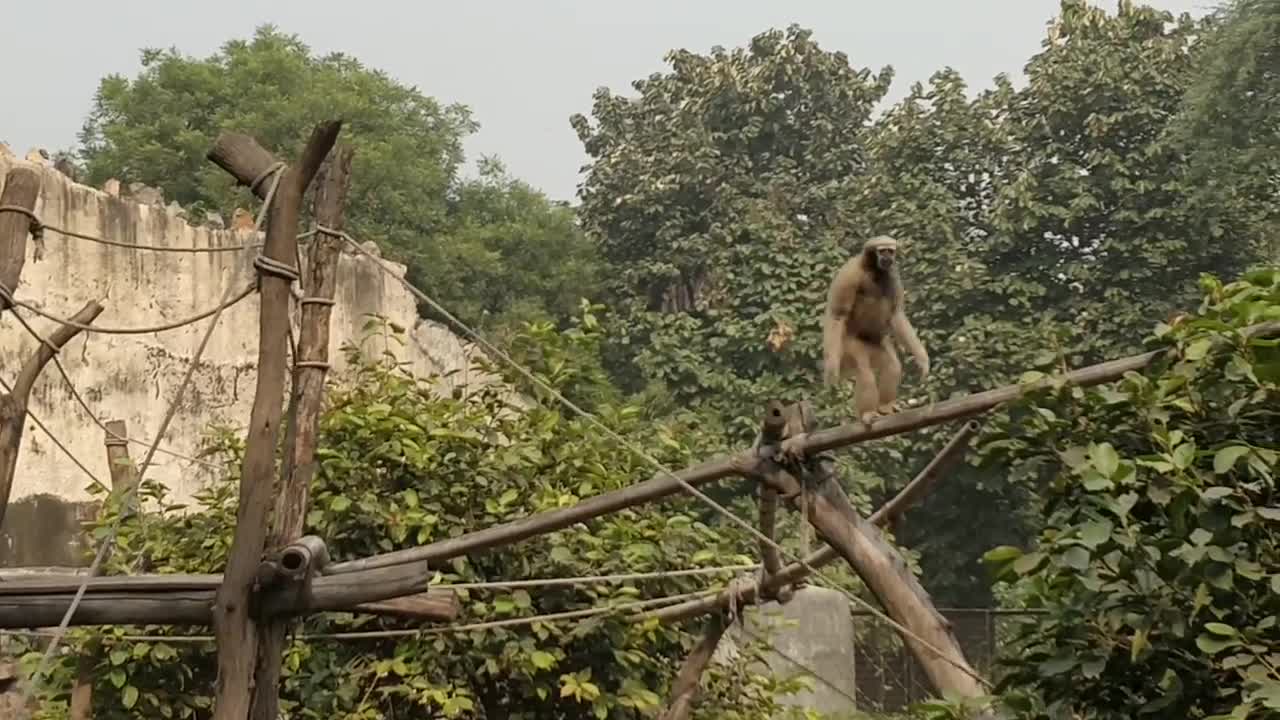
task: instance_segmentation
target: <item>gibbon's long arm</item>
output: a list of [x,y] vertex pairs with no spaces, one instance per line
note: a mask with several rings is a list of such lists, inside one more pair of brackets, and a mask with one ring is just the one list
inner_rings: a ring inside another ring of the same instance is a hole
[[911,353],[920,369],[922,382],[929,376],[930,368],[930,359],[927,351],[905,314],[904,308],[900,307],[891,320],[891,331],[900,343]]
[[839,382],[841,375],[841,368],[845,347],[845,336],[848,319],[853,312],[857,295],[857,268],[855,264],[860,259],[859,255],[846,263],[837,273],[829,289],[826,308],[823,319],[824,381],[827,385],[834,385]]

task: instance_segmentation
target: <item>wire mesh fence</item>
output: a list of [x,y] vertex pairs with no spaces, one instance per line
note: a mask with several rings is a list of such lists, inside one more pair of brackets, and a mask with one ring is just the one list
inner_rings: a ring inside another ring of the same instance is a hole
[[[912,704],[933,697],[934,693],[924,672],[894,630],[867,612],[853,610],[856,647],[855,675],[858,707],[863,712],[898,712]],[[975,608],[971,609],[941,609],[940,613],[952,623],[952,629],[966,657],[977,672],[991,680],[998,674],[995,661],[1000,648],[1011,637],[1015,622],[1039,615],[1038,611]]]

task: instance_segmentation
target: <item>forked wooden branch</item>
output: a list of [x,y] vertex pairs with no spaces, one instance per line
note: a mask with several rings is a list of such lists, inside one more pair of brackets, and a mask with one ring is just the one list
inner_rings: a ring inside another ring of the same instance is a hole
[[[276,497],[273,529],[268,541],[272,547],[290,541],[302,534],[309,500],[309,490],[317,468],[315,457],[318,441],[319,422],[328,365],[331,305],[336,289],[341,240],[321,231],[312,245],[306,276],[302,281],[303,293],[297,367],[293,380],[295,392],[291,409],[291,424],[282,471],[280,490]],[[268,621],[260,638],[251,717],[257,720],[276,720],[281,657],[284,650],[288,626],[284,619]],[[324,166],[317,183],[314,201],[316,223],[321,226],[342,230],[353,152],[350,147],[338,147]],[[291,568],[290,559],[301,559],[305,548],[290,546],[280,556],[281,567],[296,585],[293,592],[307,597],[306,583],[311,569]],[[328,564],[327,548],[322,559]],[[314,556],[308,553],[308,566]]]
[[[244,720],[249,714],[257,648],[258,629],[250,607],[253,580],[265,548],[268,516],[273,492],[274,457],[282,413],[281,403],[286,376],[286,337],[290,330],[289,308],[291,280],[264,271],[260,275],[260,325],[257,381],[242,464],[237,523],[224,577],[213,608],[214,629],[218,644],[214,720]],[[243,146],[222,135],[209,155],[226,161],[230,173],[242,182],[257,183],[253,190],[263,196],[275,181],[275,197],[267,210],[269,219],[263,253],[270,262],[290,267],[295,264],[299,218],[303,194],[338,137],[342,122],[332,121],[316,127],[295,166],[284,168],[278,182],[267,178],[272,161],[263,167],[262,153],[219,154],[219,148]],[[256,155],[258,164],[249,165]],[[242,166],[232,164],[240,159]]]
[[[11,494],[19,452],[26,422],[26,415],[30,394],[41,372],[59,350],[82,331],[78,326],[69,324],[59,326],[23,365],[10,393],[0,393],[0,526],[2,526]],[[89,302],[70,319],[78,325],[88,325],[103,311],[103,307],[95,302]]]

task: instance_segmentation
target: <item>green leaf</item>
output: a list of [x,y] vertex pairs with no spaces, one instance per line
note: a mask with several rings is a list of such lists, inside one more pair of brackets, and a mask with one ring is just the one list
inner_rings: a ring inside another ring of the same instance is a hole
[[1194,361],[1203,359],[1208,353],[1212,346],[1212,340],[1208,338],[1201,338],[1188,345],[1183,356],[1187,359]]
[[344,512],[352,505],[351,500],[345,496],[338,495],[330,499],[329,507],[332,512]]
[[1173,451],[1172,458],[1175,468],[1180,469],[1185,469],[1191,465],[1194,460],[1196,451],[1194,443],[1190,442],[1186,442],[1176,447]]
[[1233,627],[1225,624],[1216,622],[1209,622],[1204,625],[1206,630],[1216,635],[1234,637],[1238,636],[1238,631]]
[[535,667],[541,670],[548,670],[554,667],[556,661],[554,656],[544,651],[534,651],[530,656],[531,661]]
[[1237,445],[1233,445],[1222,449],[1217,452],[1214,457],[1214,472],[1218,474],[1225,474],[1231,471],[1237,461],[1249,453],[1249,446]]
[[1082,571],[1088,568],[1090,561],[1090,554],[1086,549],[1079,547],[1070,547],[1063,553],[1062,560],[1063,564],[1078,571]]
[[131,709],[136,705],[139,695],[138,689],[132,685],[126,685],[121,692],[121,702],[123,707],[127,710]]
[[1027,575],[1037,570],[1047,557],[1042,552],[1032,552],[1021,556],[1013,563],[1013,570],[1020,575]]
[[1095,469],[1105,477],[1109,478],[1114,475],[1119,466],[1119,456],[1112,445],[1106,442],[1090,446],[1089,452],[1091,461]]
[[1111,534],[1114,528],[1111,522],[1104,520],[1086,523],[1081,529],[1081,539],[1084,544],[1091,548],[1095,548],[1110,539]]
[[1231,647],[1237,646],[1237,641],[1228,639],[1219,639],[1211,635],[1206,634],[1202,634],[1196,637],[1196,646],[1203,652],[1210,655],[1215,655]]

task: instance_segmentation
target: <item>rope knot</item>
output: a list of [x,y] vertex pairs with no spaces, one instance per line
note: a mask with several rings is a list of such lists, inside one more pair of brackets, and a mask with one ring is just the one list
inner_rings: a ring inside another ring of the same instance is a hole
[[261,184],[268,178],[286,166],[283,161],[277,161],[263,171],[250,182],[249,186],[252,192],[256,195]]
[[5,212],[14,212],[26,216],[30,221],[29,232],[35,242],[42,242],[44,233],[44,225],[32,210],[18,205],[4,204],[0,206],[0,213]]

